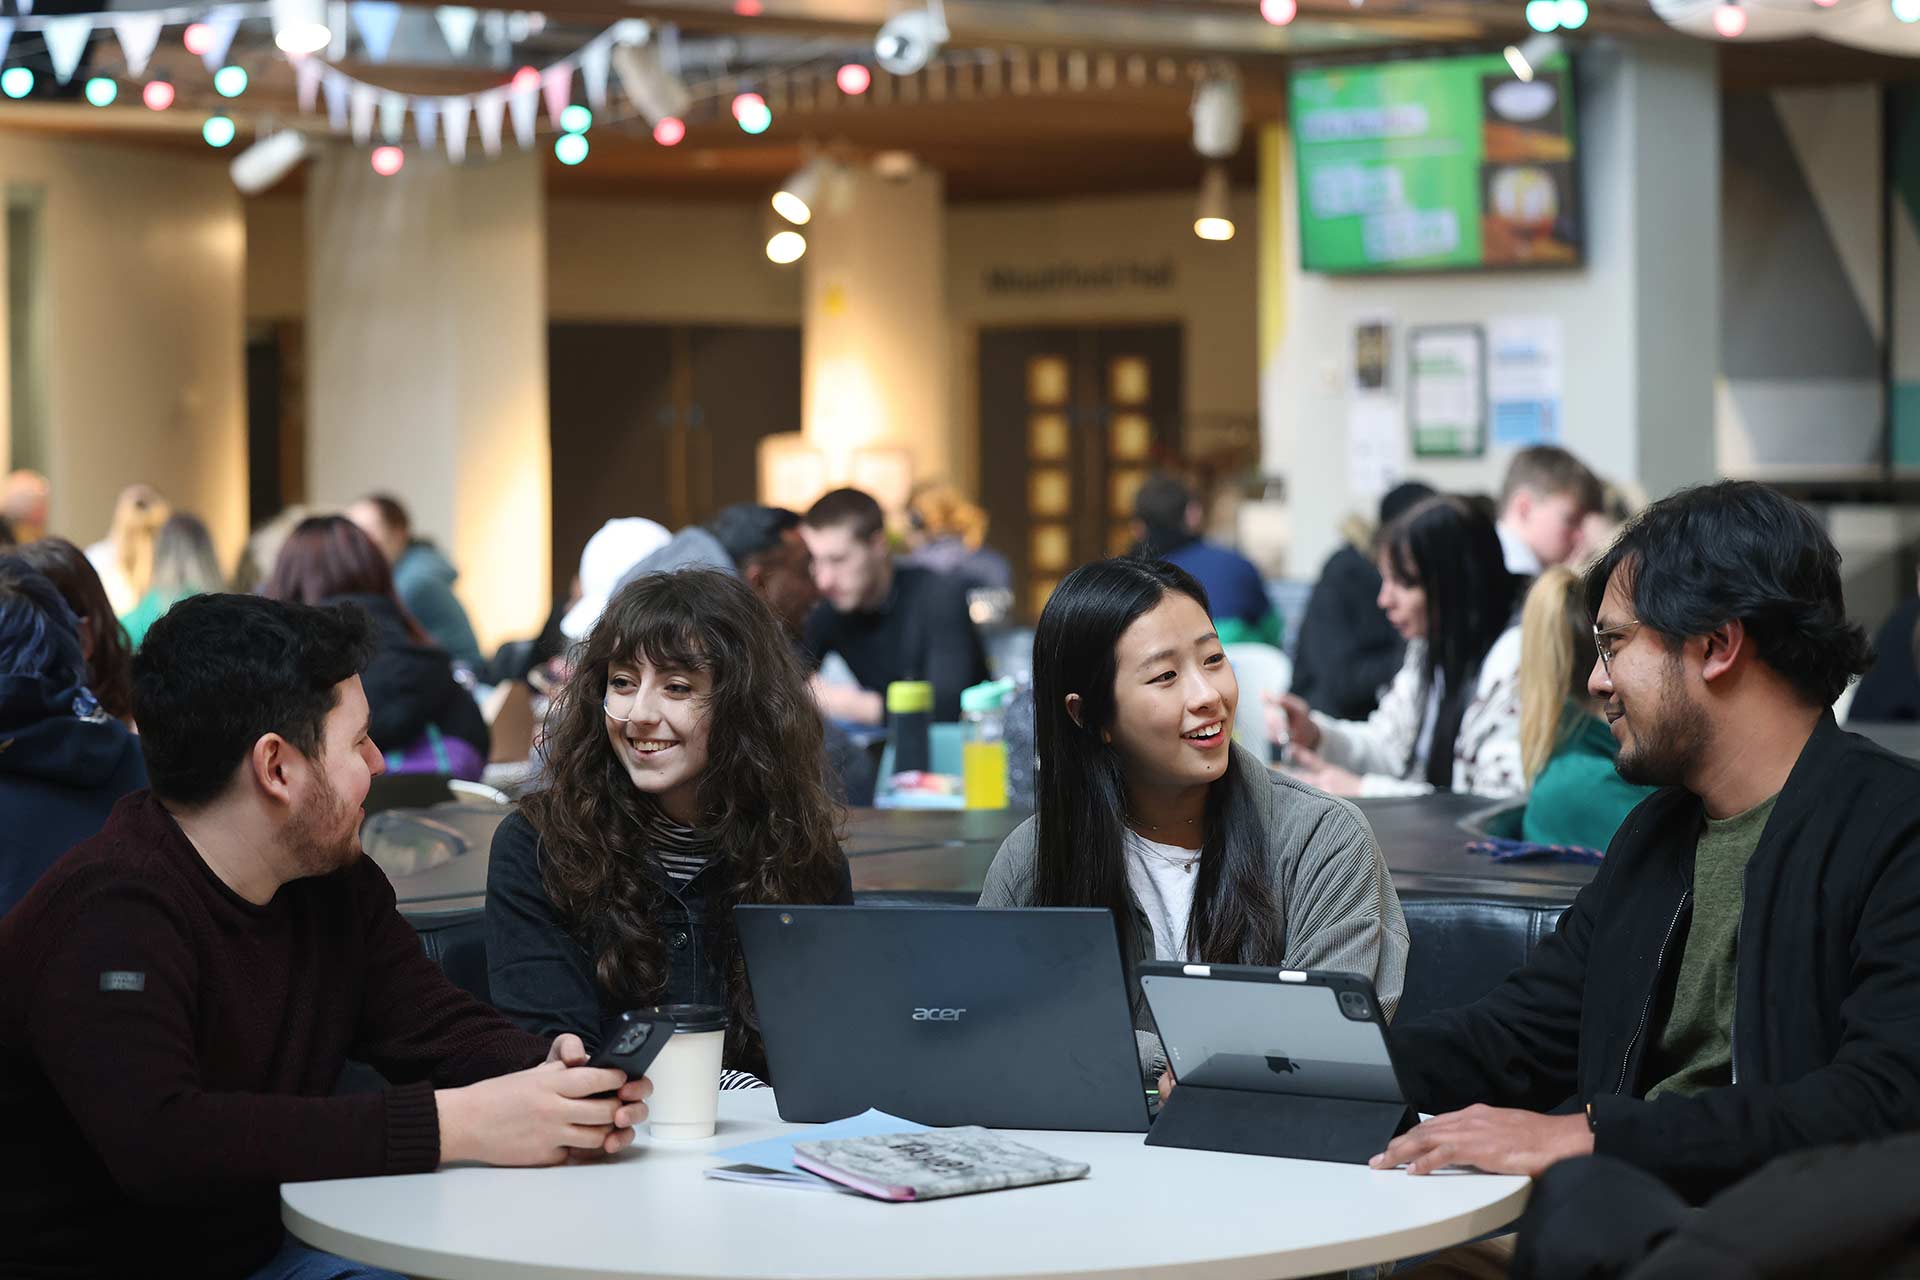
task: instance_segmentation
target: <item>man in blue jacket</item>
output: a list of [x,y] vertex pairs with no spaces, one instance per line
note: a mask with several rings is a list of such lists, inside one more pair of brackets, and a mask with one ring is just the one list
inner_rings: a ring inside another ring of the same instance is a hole
[[1482,1001],[1395,1027],[1392,1040],[1410,1102],[1436,1117],[1395,1140],[1374,1164],[1425,1173],[1453,1164],[1534,1176],[1559,1161],[1599,1153],[1646,1171],[1695,1203],[1785,1151],[1878,1138],[1920,1126],[1920,767],[1839,729],[1827,708],[1871,657],[1865,634],[1846,619],[1837,550],[1804,509],[1760,484],[1725,482],[1679,492],[1646,510],[1589,573],[1586,591],[1600,657],[1589,681],[1620,746],[1617,769],[1628,781],[1662,787],[1623,823],[1599,872],[1525,964]]
[[398,500],[387,494],[372,494],[352,504],[345,514],[374,541],[393,567],[395,590],[408,612],[454,661],[477,673],[485,670],[485,663],[467,613],[452,589],[459,572],[431,541],[414,536],[408,511]]
[[15,555],[0,556],[0,916],[12,908],[63,852],[98,833],[118,798],[148,783],[135,737],[122,724],[103,713],[87,688],[77,621],[53,584]]

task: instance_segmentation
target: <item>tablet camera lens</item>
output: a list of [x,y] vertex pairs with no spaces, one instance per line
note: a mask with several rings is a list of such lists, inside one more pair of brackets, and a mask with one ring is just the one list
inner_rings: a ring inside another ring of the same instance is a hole
[[616,1052],[623,1054],[630,1054],[639,1048],[645,1041],[647,1032],[644,1027],[635,1027],[627,1030],[620,1038],[616,1044]]
[[1349,991],[1340,993],[1339,1003],[1344,1015],[1351,1020],[1364,1021],[1370,1018],[1369,1004],[1364,994]]

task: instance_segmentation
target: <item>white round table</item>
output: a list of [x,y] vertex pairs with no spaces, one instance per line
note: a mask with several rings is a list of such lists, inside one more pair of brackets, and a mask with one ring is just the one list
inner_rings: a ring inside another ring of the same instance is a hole
[[430,1174],[289,1184],[282,1187],[283,1221],[306,1244],[367,1263],[438,1280],[580,1280],[585,1277],[648,1277],[654,1280],[1006,1280],[1109,1276],[1262,1280],[1340,1270],[1445,1248],[1510,1224],[1525,1206],[1529,1179],[1461,1173],[1419,1178],[1357,1166],[1147,1147],[1141,1134],[1034,1132],[1013,1135],[1050,1153],[1091,1164],[1089,1177],[1072,1182],[907,1204],[884,1203],[852,1195],[727,1183],[703,1177],[718,1150],[802,1128],[779,1121],[770,1090],[722,1093],[720,1129],[712,1140],[653,1144],[643,1130],[630,1150],[602,1164],[523,1170],[459,1167]]

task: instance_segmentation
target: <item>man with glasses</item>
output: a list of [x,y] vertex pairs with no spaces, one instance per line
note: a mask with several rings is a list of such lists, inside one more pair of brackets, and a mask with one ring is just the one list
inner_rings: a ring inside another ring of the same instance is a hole
[[[1837,550],[1804,509],[1759,484],[1725,482],[1679,492],[1646,510],[1587,575],[1586,590],[1599,657],[1589,683],[1620,746],[1616,767],[1626,781],[1661,787],[1622,823],[1599,872],[1521,969],[1480,1002],[1394,1028],[1395,1050],[1410,1102],[1436,1117],[1395,1140],[1373,1163],[1424,1174],[1453,1164],[1535,1176],[1560,1160],[1597,1153],[1627,1162],[1696,1202],[1786,1150],[1869,1139],[1920,1126],[1920,767],[1839,729],[1828,708],[1871,658],[1864,632],[1846,619]],[[1617,1223],[1588,1218],[1597,1243],[1616,1244]]]

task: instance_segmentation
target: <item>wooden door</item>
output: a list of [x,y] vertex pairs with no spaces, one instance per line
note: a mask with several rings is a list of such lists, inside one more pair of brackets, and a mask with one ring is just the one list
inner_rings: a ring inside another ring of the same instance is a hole
[[1028,619],[1036,616],[1060,578],[1074,566],[1128,549],[1134,492],[1153,469],[1179,461],[1183,395],[1180,326],[1105,326],[983,330],[979,339],[981,498],[993,521],[992,540],[1014,566],[1018,608]]

